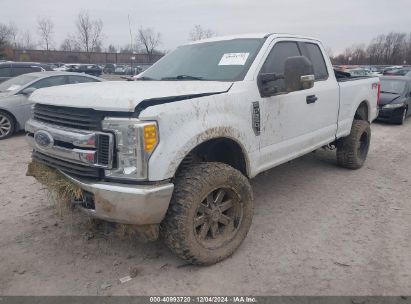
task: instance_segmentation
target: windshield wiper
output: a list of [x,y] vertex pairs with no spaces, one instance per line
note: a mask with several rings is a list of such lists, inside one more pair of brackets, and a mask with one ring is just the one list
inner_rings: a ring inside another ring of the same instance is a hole
[[189,75],[176,75],[178,76],[164,77],[160,79],[162,80],[206,80],[202,77],[198,77]]
[[148,80],[154,80],[154,79],[149,77],[143,76],[141,77],[139,77],[134,80],[143,80],[141,81]]
[[399,93],[392,92],[386,91],[382,91],[379,93],[385,93],[399,95]]

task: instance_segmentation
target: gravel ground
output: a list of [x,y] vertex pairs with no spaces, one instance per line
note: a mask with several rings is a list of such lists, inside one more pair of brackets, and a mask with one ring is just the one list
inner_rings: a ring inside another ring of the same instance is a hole
[[[265,295],[396,295],[411,294],[411,153],[411,118],[404,126],[372,124],[373,137],[371,150],[367,162],[361,170],[351,171],[335,167],[335,152],[320,150],[261,174],[252,181],[255,197],[255,213],[253,225],[246,240],[232,257],[214,266],[200,267],[187,265],[173,255],[161,242],[143,243],[120,239],[113,231],[87,232],[87,218],[77,212],[61,217],[41,186],[24,173],[31,154],[22,134],[0,142],[0,295],[187,295],[202,294],[237,295],[242,294]],[[119,279],[128,275],[130,267],[136,270],[136,277],[125,283],[120,283]]]

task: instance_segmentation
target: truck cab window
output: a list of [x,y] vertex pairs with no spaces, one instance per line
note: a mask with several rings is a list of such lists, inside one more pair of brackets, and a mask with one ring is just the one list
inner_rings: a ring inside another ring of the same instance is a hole
[[[264,64],[260,72],[261,73],[273,73],[279,76],[284,75],[285,67],[285,63],[288,58],[296,56],[301,56],[300,51],[296,42],[279,42],[273,47]],[[276,92],[287,92],[285,85],[284,79],[276,79],[278,80],[272,81],[272,85],[276,88]]]

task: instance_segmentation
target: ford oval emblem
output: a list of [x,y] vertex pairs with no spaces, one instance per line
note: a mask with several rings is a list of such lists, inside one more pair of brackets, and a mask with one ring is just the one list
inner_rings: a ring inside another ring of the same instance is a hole
[[38,147],[43,149],[47,149],[51,148],[54,144],[54,140],[50,133],[41,130],[34,133],[34,139]]

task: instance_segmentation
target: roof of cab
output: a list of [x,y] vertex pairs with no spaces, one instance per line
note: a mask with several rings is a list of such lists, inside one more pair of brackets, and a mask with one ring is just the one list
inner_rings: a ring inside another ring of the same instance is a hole
[[292,34],[282,33],[252,33],[248,34],[243,34],[233,35],[214,37],[208,38],[187,43],[188,45],[191,44],[195,44],[209,42],[220,41],[238,39],[260,39],[267,38],[271,36],[275,36],[277,38],[290,38],[305,39],[314,40],[320,42],[320,40],[316,38],[305,36]]

